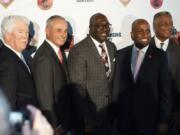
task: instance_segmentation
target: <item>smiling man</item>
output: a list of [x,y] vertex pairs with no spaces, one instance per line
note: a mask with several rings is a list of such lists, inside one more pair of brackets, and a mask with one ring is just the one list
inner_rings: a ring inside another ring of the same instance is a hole
[[109,115],[108,108],[111,101],[112,84],[114,69],[114,59],[116,51],[115,45],[111,42],[107,40],[110,30],[110,24],[106,16],[100,13],[96,13],[90,18],[89,31],[89,35],[84,39],[74,46],[70,51],[68,59],[68,66],[71,82],[75,83],[80,86],[76,91],[78,96],[74,102],[76,103],[77,114],[76,128],[75,128],[78,135],[109,135],[110,123],[108,117]]
[[[61,108],[62,106],[57,104],[61,101],[58,100],[65,100],[62,98],[58,98],[64,86],[65,87],[66,86],[68,82],[68,78],[66,64],[66,60],[65,53],[61,50],[61,46],[63,46],[66,40],[67,36],[67,30],[68,26],[66,21],[63,17],[56,15],[54,15],[49,18],[46,23],[46,38],[45,40],[37,51],[34,57],[33,62],[33,73],[37,91],[38,99],[38,100],[40,104],[40,108],[54,128],[55,128],[55,133],[57,134],[61,134],[57,132],[61,132],[61,127],[65,130],[66,128],[64,122],[68,124],[68,120],[63,120],[67,118],[66,116],[68,113],[64,111],[65,110]],[[61,109],[61,113],[57,113],[57,109]]]
[[170,13],[166,11],[161,11],[154,15],[153,23],[153,27],[155,34],[151,41],[153,46],[157,47],[157,48],[161,49],[166,52],[168,57],[167,57],[169,69],[170,70],[173,83],[172,86],[173,99],[171,120],[170,123],[170,134],[180,134],[180,128],[178,127],[179,123],[178,121],[180,118],[178,114],[180,114],[180,58],[179,60],[180,54],[180,46],[174,43],[171,39],[172,32],[173,28],[173,19]]
[[1,29],[2,33],[3,41],[0,54],[0,86],[3,90],[9,101],[12,108],[13,109],[24,109],[24,107],[28,104],[38,105],[37,104],[37,100],[35,92],[35,88],[33,80],[31,74],[30,67],[29,58],[23,56],[22,51],[25,49],[28,42],[29,28],[28,30],[29,21],[26,17],[22,16],[12,15],[4,18],[1,24]]
[[134,44],[121,50],[117,52],[113,90],[112,101],[113,99],[113,110],[115,118],[117,121],[117,126],[119,130],[119,135],[155,135],[159,127],[166,127],[166,123],[168,120],[171,104],[171,96],[170,81],[165,54],[160,50],[154,47],[149,45],[151,38],[150,27],[147,21],[143,19],[138,19],[133,22],[132,26],[131,37],[134,42]]

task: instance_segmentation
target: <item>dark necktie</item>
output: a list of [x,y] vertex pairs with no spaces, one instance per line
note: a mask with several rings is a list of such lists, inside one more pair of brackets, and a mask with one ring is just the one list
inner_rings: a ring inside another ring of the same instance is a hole
[[101,59],[105,67],[105,70],[107,78],[109,79],[111,71],[110,72],[110,68],[109,65],[110,67],[108,60],[108,56],[106,51],[103,45],[104,44],[100,44],[99,46],[101,49],[101,55],[100,53]]
[[160,49],[164,51],[163,47],[164,45],[164,43],[162,41],[160,44],[161,48]]

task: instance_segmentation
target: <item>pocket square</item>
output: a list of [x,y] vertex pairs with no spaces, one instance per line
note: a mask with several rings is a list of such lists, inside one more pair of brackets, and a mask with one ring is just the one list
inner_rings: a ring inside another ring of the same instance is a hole
[[114,62],[117,60],[114,58],[113,61]]

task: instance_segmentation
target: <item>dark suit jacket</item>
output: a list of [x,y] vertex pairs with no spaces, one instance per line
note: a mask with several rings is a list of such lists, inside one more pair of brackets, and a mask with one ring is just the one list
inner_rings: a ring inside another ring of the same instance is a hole
[[[58,96],[61,90],[68,82],[68,78],[66,68],[66,60],[64,52],[63,55],[63,64],[60,63],[58,57],[51,46],[45,41],[43,43],[37,51],[33,59],[33,73],[37,90],[38,100],[40,104],[40,107],[43,112],[52,125],[55,127],[59,126],[59,124],[64,124],[63,122],[58,120],[58,116],[56,115],[56,111],[57,107],[62,107],[57,105],[58,101],[64,99],[59,99]],[[60,118],[61,117],[65,114],[58,114]]]
[[[174,44],[170,39],[168,46],[167,51],[166,49],[167,54],[168,64],[172,79],[172,85],[173,89],[172,87],[173,96],[172,111],[175,112],[180,112],[180,58],[179,60],[180,56],[180,46],[176,44]],[[151,44],[154,46],[156,46],[155,43],[154,37],[153,39],[152,37]]]
[[149,47],[146,53],[135,83],[131,69],[131,61],[132,47],[134,46],[130,46],[118,51],[116,59],[115,75],[114,82],[113,97],[113,102],[114,108],[113,110],[115,115],[118,116],[118,125],[117,125],[120,130],[128,130],[132,125],[142,132],[147,133],[153,132],[159,123],[167,122],[169,115],[171,107],[171,101],[170,82],[165,55],[162,51],[154,47],[150,46]]
[[3,43],[1,39],[0,40],[0,49],[3,45]]
[[[25,106],[28,104],[32,104],[36,106],[37,104],[37,97],[36,97],[34,81],[33,81],[32,77],[27,68],[20,58],[11,50],[5,46],[4,45],[1,47],[0,58],[0,87],[2,88],[6,95],[13,109],[25,109]],[[29,63],[26,58],[26,62],[27,64]]]
[[111,75],[109,80],[108,81],[106,76],[105,69],[105,68],[102,62],[99,54],[90,36],[87,36],[86,38],[81,41],[71,49],[69,54],[68,61],[68,67],[71,81],[81,86],[80,87],[77,91],[78,95],[79,93],[79,98],[76,98],[76,102],[80,101],[78,102],[76,108],[80,108],[79,113],[83,118],[82,118],[85,123],[85,125],[94,125],[92,126],[102,125],[105,123],[107,116],[107,110],[108,106],[111,101],[112,84],[112,80],[114,71],[114,64],[116,49],[115,45],[111,42],[110,41],[106,41],[107,49],[108,50],[111,64]]

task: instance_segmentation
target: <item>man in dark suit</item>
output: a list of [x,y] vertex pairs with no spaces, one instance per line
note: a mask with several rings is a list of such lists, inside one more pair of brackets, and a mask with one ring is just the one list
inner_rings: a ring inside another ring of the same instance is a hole
[[28,30],[29,20],[26,18],[22,16],[17,16],[13,15],[15,16],[8,16],[3,19],[1,27],[2,34],[3,40],[3,45],[1,46],[0,59],[0,86],[3,90],[5,94],[10,102],[12,108],[15,109],[24,109],[24,107],[28,104],[38,105],[37,104],[37,100],[35,90],[35,86],[32,78],[28,58],[23,56],[22,52],[26,47],[28,40]]
[[167,56],[168,64],[172,79],[172,89],[173,95],[172,112],[170,124],[170,129],[173,135],[177,132],[177,134],[180,134],[180,130],[178,131],[174,131],[180,129],[180,127],[176,129],[176,124],[180,124],[179,120],[180,122],[180,58],[180,46],[176,44],[170,39],[171,37],[173,26],[173,21],[172,17],[170,13],[166,11],[161,11],[163,12],[158,12],[158,13],[154,15],[153,24],[155,35],[152,39],[151,42],[152,45],[157,47],[157,48],[161,49],[166,52],[167,52]]
[[96,13],[90,18],[90,22],[89,29],[90,27],[89,35],[84,39],[74,46],[70,51],[68,59],[68,67],[71,81],[76,84],[80,86],[77,90],[75,94],[80,96],[75,98],[77,103],[75,107],[78,111],[80,117],[76,123],[77,128],[76,132],[80,135],[109,135],[109,128],[110,130],[109,123],[110,123],[108,118],[109,112],[109,105],[111,101],[112,84],[112,80],[114,71],[114,64],[116,49],[115,45],[111,42],[107,40],[110,30],[110,24],[106,16],[100,13]]
[[[66,60],[65,53],[61,50],[61,46],[65,43],[67,35],[67,23],[66,21],[63,17],[56,15],[50,17],[47,21],[46,26],[46,39],[37,51],[34,57],[33,62],[33,73],[37,90],[38,100],[40,104],[40,108],[52,125],[55,129],[55,133],[57,130],[57,133],[61,126],[65,129],[66,128],[64,124],[69,121],[63,120],[67,117],[63,116],[68,113],[63,110],[61,110],[62,105],[57,105],[61,100],[64,104],[63,99],[59,99],[58,96],[61,91],[62,88],[68,83],[68,79],[66,65]],[[58,109],[62,111],[56,115],[56,114],[56,109]]]
[[112,105],[113,109],[114,116],[117,116],[117,126],[119,130],[119,135],[155,135],[158,127],[163,128],[167,128],[167,123],[171,106],[171,100],[170,85],[171,87],[167,66],[166,57],[164,53],[160,50],[154,47],[149,45],[150,39],[151,41],[150,27],[147,21],[143,19],[138,19],[133,22],[132,27],[131,36],[134,44],[130,46],[118,51],[116,59],[115,73],[113,93],[112,99],[113,101]]
[[0,49],[3,44],[2,39],[0,39]]

